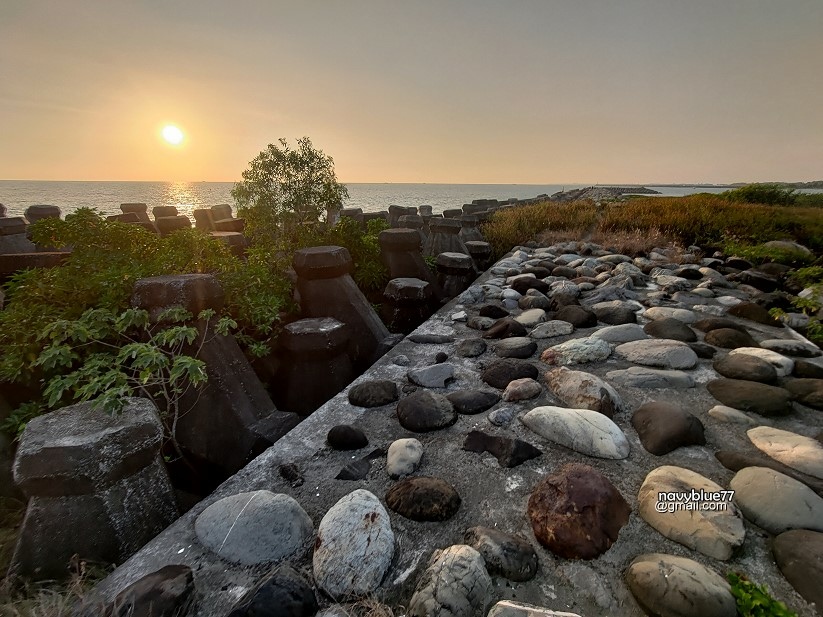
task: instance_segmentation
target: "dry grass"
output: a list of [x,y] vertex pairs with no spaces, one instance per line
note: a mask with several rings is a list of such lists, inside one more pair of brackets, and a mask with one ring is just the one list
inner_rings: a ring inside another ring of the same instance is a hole
[[346,606],[345,610],[347,615],[354,617],[395,617],[394,611],[389,607],[383,604],[373,596],[368,596],[352,604]]

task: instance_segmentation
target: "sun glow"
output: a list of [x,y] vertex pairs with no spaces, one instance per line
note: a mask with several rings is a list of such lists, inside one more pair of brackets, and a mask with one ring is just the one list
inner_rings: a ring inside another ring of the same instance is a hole
[[177,126],[171,125],[166,125],[161,132],[163,139],[168,143],[172,145],[180,145],[184,138],[184,134]]

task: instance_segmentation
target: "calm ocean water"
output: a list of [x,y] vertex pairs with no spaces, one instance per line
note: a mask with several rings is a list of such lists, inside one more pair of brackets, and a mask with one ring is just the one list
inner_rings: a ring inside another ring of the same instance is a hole
[[[95,182],[73,181],[14,181],[0,180],[0,202],[7,207],[9,216],[21,216],[28,206],[39,204],[59,205],[64,215],[82,206],[94,207],[105,214],[120,213],[119,204],[129,202],[144,202],[150,208],[160,205],[174,205],[181,213],[190,215],[193,209],[224,203],[234,204],[230,194],[233,183],[213,182]],[[483,198],[507,199],[512,197],[522,199],[590,185],[470,184],[423,184],[385,183],[365,184],[351,183],[346,185],[350,195],[344,207],[361,207],[365,212],[382,210],[393,204],[408,206],[431,205],[435,213]],[[721,192],[725,188],[685,187],[653,187],[665,195],[683,195],[698,192]]]

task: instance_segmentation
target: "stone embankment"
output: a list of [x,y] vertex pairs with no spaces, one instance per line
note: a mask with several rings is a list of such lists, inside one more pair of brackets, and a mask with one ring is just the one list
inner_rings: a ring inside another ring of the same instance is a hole
[[773,319],[766,310],[778,297],[761,291],[772,277],[741,260],[670,254],[662,250],[635,260],[587,243],[517,248],[388,352],[376,364],[139,551],[95,589],[96,600],[144,607],[151,596],[171,607],[191,604],[191,615],[349,615],[357,598],[382,601],[401,616],[658,615],[735,617],[736,607],[725,576],[729,570],[746,574],[803,617],[821,614],[823,581],[823,365],[818,348]]
[[597,202],[620,199],[627,194],[646,194],[653,195],[660,194],[660,192],[646,187],[615,187],[595,186],[578,189],[566,191],[562,191],[551,195],[551,201],[568,202],[580,200],[592,200]]

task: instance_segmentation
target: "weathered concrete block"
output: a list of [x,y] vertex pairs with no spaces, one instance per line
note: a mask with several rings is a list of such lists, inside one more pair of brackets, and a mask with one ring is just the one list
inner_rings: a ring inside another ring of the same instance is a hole
[[178,230],[191,228],[191,222],[187,216],[183,215],[176,215],[178,216],[158,217],[155,218],[155,224],[157,229],[161,236],[166,236]]
[[148,310],[151,318],[156,319],[165,309],[178,306],[190,311],[195,318],[202,310],[209,309],[220,311],[224,303],[224,294],[222,288],[216,278],[209,274],[187,274],[183,275],[166,275],[141,279],[136,282],[131,300],[131,306]]
[[236,218],[218,219],[214,221],[215,229],[218,231],[243,233],[245,226],[245,220]]
[[204,208],[192,210],[192,214],[195,220],[195,227],[201,230],[210,232],[215,230],[214,218],[212,209]]
[[[21,270],[32,268],[47,268],[56,267],[62,264],[67,258],[69,254],[65,252],[27,252],[25,253],[20,253],[0,254],[0,279],[5,278]],[[2,242],[3,238],[0,238],[0,248],[2,248]]]
[[23,433],[14,466],[15,481],[30,499],[10,571],[37,578],[61,577],[67,575],[67,564],[73,555],[110,562],[122,562],[174,520],[178,514],[173,490],[159,455],[162,440],[163,428],[153,403],[147,399],[128,398],[122,412],[113,415],[94,408],[91,402],[66,407],[31,420]]
[[478,227],[479,225],[479,220],[477,216],[467,215],[463,215],[460,219],[462,225],[459,234],[460,239],[465,243],[471,241],[485,241]]
[[34,223],[45,218],[60,218],[61,214],[60,208],[58,206],[50,205],[32,205],[27,208],[24,214],[29,223],[33,224]]
[[150,218],[148,215],[148,209],[146,204],[134,202],[135,203],[126,203],[120,204],[120,208],[123,213],[133,213],[137,215],[140,221],[149,222]]
[[423,258],[420,248],[421,244],[420,234],[416,230],[409,228],[399,228],[381,231],[378,237],[381,248],[381,256],[389,272],[391,278],[416,278],[433,282],[434,278]]
[[210,209],[213,214],[214,221],[215,220],[231,219],[234,218],[231,206],[228,204],[219,204],[217,205],[213,205]]
[[155,206],[152,210],[152,214],[155,219],[169,217],[175,217],[179,215],[178,209],[174,206]]
[[408,334],[425,321],[432,312],[434,296],[432,286],[429,282],[416,278],[395,278],[389,282],[383,294],[384,300],[382,308],[384,321],[388,324],[392,331]]
[[126,223],[139,223],[140,219],[138,215],[132,211],[128,213],[123,213],[114,215],[110,215],[106,217],[106,221],[114,221]]
[[454,298],[470,286],[476,275],[472,258],[466,254],[454,252],[444,252],[437,256],[438,283],[444,298]]
[[435,256],[441,253],[448,252],[462,253],[468,255],[468,250],[463,242],[459,237],[459,233],[462,227],[461,222],[455,219],[445,218],[442,219],[434,218],[429,221],[430,233],[423,249],[424,256]]

